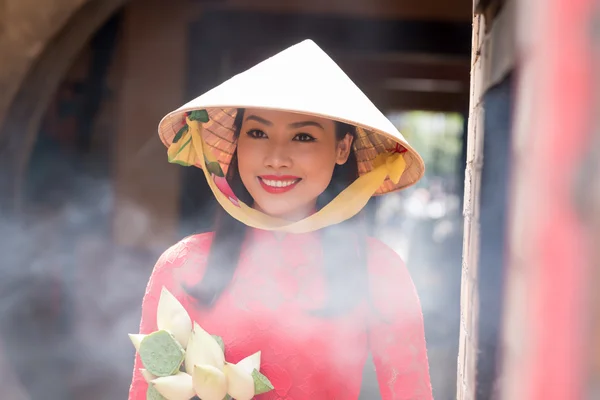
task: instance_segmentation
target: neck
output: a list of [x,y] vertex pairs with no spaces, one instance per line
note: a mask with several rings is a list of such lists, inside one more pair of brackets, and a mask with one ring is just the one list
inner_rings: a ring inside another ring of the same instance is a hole
[[279,218],[291,222],[297,222],[302,220],[317,212],[316,211],[316,204],[311,204],[310,206],[299,209],[294,210],[288,213],[278,215],[269,213],[262,209],[260,207],[258,204],[254,203],[252,207],[254,209],[272,217]]

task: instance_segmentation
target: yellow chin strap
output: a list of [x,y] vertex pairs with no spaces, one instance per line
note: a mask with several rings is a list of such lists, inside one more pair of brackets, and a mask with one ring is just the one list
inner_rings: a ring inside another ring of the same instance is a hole
[[208,122],[208,114],[204,111],[194,111],[186,116],[186,124],[177,134],[168,150],[169,162],[186,166],[199,165],[204,165],[203,170],[208,183],[219,203],[234,218],[251,227],[266,230],[280,231],[292,233],[304,233],[318,230],[325,227],[339,223],[356,215],[366,204],[370,198],[383,183],[388,176],[396,184],[405,170],[406,165],[403,155],[396,152],[389,152],[381,154],[374,160],[374,169],[359,177],[328,204],[316,213],[300,221],[292,222],[270,216],[252,208],[236,198],[226,180],[225,175],[219,163],[202,137],[202,122]]

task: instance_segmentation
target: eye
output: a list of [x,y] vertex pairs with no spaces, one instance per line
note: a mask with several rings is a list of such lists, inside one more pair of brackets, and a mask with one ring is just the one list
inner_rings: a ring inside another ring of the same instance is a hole
[[257,129],[252,129],[247,132],[247,135],[252,138],[258,139],[265,138],[267,137],[265,132],[261,130]]
[[306,142],[310,142],[315,141],[315,138],[309,134],[303,133],[298,133],[294,138],[295,141]]

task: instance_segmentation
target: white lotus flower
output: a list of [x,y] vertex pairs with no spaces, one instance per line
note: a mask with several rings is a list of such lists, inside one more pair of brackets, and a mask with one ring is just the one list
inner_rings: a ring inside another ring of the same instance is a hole
[[184,349],[186,349],[192,330],[192,322],[188,313],[178,300],[165,288],[163,286],[157,308],[157,324],[158,330],[165,330],[169,332],[174,336]]
[[210,365],[198,365],[194,367],[193,378],[193,388],[198,397],[204,400],[223,400],[227,394],[227,382],[226,377],[222,370]]
[[[223,369],[225,363],[223,351],[217,340],[196,323],[189,339],[184,364],[186,370],[192,373],[180,372],[174,375],[152,379],[151,382],[156,390],[167,400],[188,400],[196,395],[203,400],[223,400],[227,393],[227,381]],[[151,374],[147,371],[141,373],[145,376]]]
[[[204,400],[223,400],[227,393],[227,384],[223,369],[225,363],[223,351],[217,340],[196,323],[194,323],[194,328],[188,340],[185,361],[185,370],[189,373],[184,376],[180,374],[175,375],[178,379],[161,380],[169,392],[164,392],[155,384],[156,388],[167,400],[177,400],[191,393],[185,400],[197,395]],[[159,382],[160,377],[152,382]]]
[[251,400],[255,394],[254,380],[251,374],[251,370],[249,373],[243,366],[236,364],[226,363],[223,371],[227,379],[227,393],[233,398],[237,400]]
[[[188,400],[196,395],[192,382],[192,376],[184,372],[180,372],[171,376],[157,378],[151,381],[155,389],[168,400]],[[224,399],[222,398],[218,400]]]
[[129,337],[137,352],[138,351],[139,353],[139,349],[141,342],[146,335],[142,334],[129,334]]
[[[221,338],[212,336],[197,323],[193,323],[184,307],[167,289],[163,288],[157,309],[157,331],[147,334],[129,334],[130,339],[140,356],[144,365],[140,371],[145,380],[151,385],[149,389],[156,395],[161,394],[166,400],[188,400],[196,395],[203,400],[222,400],[228,395],[238,400],[251,400],[255,394],[261,394],[273,389],[273,386],[266,377],[260,374],[261,352],[257,352],[235,364],[225,362],[223,343]],[[186,372],[179,371],[182,363]]]
[[194,367],[208,365],[217,368],[218,370],[222,370],[224,365],[224,354],[217,340],[196,323],[194,323],[194,328],[190,337],[186,353],[185,364],[186,371],[194,371]]

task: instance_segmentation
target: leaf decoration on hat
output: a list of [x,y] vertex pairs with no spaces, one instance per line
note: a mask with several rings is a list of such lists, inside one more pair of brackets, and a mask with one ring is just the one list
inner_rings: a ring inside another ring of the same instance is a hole
[[188,132],[189,128],[190,127],[186,124],[178,131],[173,139],[172,143],[176,143],[181,139],[184,134]]
[[250,400],[256,395],[264,393],[274,388],[268,379],[260,373],[260,351],[245,358],[236,364],[228,363],[225,359],[225,344],[220,336],[210,334],[197,323],[192,321],[183,306],[167,289],[163,288],[157,309],[157,331],[147,334],[131,334],[130,338],[140,356],[143,366],[140,371],[148,384],[146,400],[186,400],[199,398],[203,400]]
[[239,204],[239,200],[231,188],[227,180],[219,162],[214,156],[210,150],[205,148],[204,155],[205,164],[207,172],[210,174],[214,182],[217,187],[236,207],[240,207]]
[[[168,149],[168,161],[171,163],[178,164],[184,166],[190,166],[196,164],[198,156],[196,149],[194,146],[193,134],[187,121],[187,119],[184,119],[180,128],[175,135]],[[186,113],[188,119],[190,113]]]
[[225,175],[218,160],[211,151],[211,150],[207,148],[207,145],[204,145],[204,159],[206,167],[208,172],[219,177],[224,177]]
[[220,177],[225,177],[225,175],[219,163],[215,161],[210,161],[206,160],[206,156],[205,158],[207,171],[211,174]]
[[168,162],[178,164],[184,166],[189,166],[193,165],[196,158],[196,153],[194,148],[192,144],[192,139],[188,132],[184,132],[183,140],[179,140],[177,143],[173,142],[170,146],[168,150]]
[[[204,123],[209,122],[209,116],[207,110],[195,110],[190,112],[186,112],[179,129],[173,138],[168,150],[168,161],[171,163],[178,164],[184,166],[189,166],[194,165],[197,161],[197,155],[192,138],[190,127],[187,121],[196,121]],[[177,125],[173,128],[176,129]]]
[[191,111],[188,115],[190,120],[193,121],[199,121],[205,123],[209,121],[209,117],[207,111],[205,110],[193,110],[195,111]]

